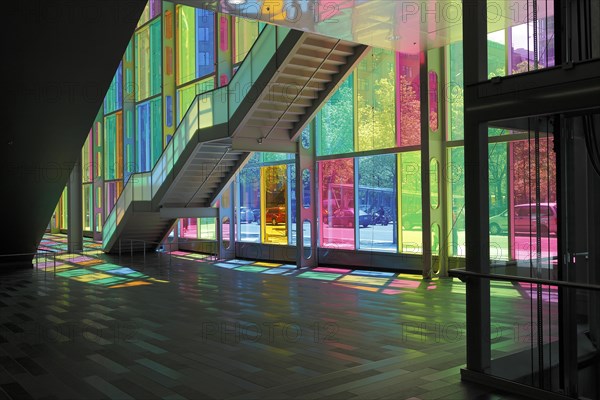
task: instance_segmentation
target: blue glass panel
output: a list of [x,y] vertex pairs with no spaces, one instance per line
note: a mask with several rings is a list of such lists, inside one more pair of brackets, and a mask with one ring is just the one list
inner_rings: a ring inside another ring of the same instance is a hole
[[215,57],[214,53],[215,49],[214,24],[215,20],[213,12],[201,9],[196,9],[196,44],[196,77],[201,77],[215,72]]

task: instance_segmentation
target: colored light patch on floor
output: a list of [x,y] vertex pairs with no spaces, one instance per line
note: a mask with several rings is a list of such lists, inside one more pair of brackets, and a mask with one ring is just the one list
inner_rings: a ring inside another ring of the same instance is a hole
[[68,262],[76,264],[93,260],[93,258],[84,256],[80,256],[71,259],[67,259]]
[[396,273],[390,272],[371,271],[363,270],[356,270],[350,273],[353,275],[369,276],[376,277],[394,277]]
[[88,243],[84,245],[85,247],[94,248],[101,248],[102,246],[102,244],[100,243]]
[[399,273],[397,276],[398,279],[408,280],[417,281],[421,281],[423,276],[412,274]]
[[397,279],[388,284],[388,287],[392,287],[405,288],[415,289],[419,288],[420,284],[420,282],[414,281],[409,281]]
[[90,256],[97,255],[101,255],[105,253],[101,250],[87,250],[84,252],[88,255],[92,255]]
[[318,272],[312,272],[308,271],[310,272],[305,272],[299,275],[297,277],[304,278],[320,280],[333,281],[343,275],[339,274],[326,273]]
[[105,263],[92,267],[92,269],[104,271],[116,270],[124,267],[115,264]]
[[212,265],[222,268],[232,269],[240,267],[240,265],[236,264],[220,263],[216,263]]
[[[72,270],[76,268],[77,268],[77,266],[66,264],[61,264],[61,265],[56,267],[56,271],[61,271]],[[53,269],[49,267],[45,269]]]
[[122,267],[118,269],[109,270],[111,274],[124,275],[133,273],[138,271],[136,271],[127,267]]
[[57,254],[56,258],[62,260],[69,260],[74,259],[80,257],[80,255],[75,253],[63,253],[58,255]]
[[262,272],[268,269],[269,268],[264,267],[250,266],[242,266],[237,268],[236,267],[236,271],[253,272]]
[[253,262],[255,261],[243,260],[234,259],[232,260],[226,260],[227,263],[232,264],[247,265],[255,263]]
[[290,271],[288,270],[290,269],[282,268],[271,268],[264,271],[262,272],[265,274],[274,274],[272,275],[279,274],[283,274]]
[[256,262],[251,265],[257,266],[273,268],[271,267],[279,267],[283,264],[277,263],[260,262]]
[[85,275],[92,274],[93,272],[83,269],[77,269],[73,270],[70,270],[57,273],[56,275],[69,278],[74,277]]
[[[56,264],[52,261],[48,262],[41,262],[37,264],[36,265],[37,268],[44,269],[52,269],[56,266],[58,268],[64,265],[62,262],[56,262]],[[69,266],[70,269],[73,266]]]
[[384,286],[389,282],[390,278],[376,278],[372,277],[348,275],[343,277],[338,281],[348,283],[354,283],[370,285],[379,286]]
[[173,251],[171,252],[166,252],[169,254],[177,256],[185,256],[190,254],[192,254],[187,252],[181,251]]
[[152,283],[145,281],[134,281],[126,283],[110,286],[108,287],[112,289],[116,288],[120,288],[133,287],[140,286],[151,285]]
[[316,267],[318,268],[314,268],[313,271],[318,272],[325,272],[332,273],[345,274],[350,272],[353,270],[347,269],[334,268],[324,267]]
[[88,282],[91,283],[89,284],[108,286],[119,284],[131,281],[132,280],[127,278],[121,277],[111,277],[107,278],[97,280]]
[[98,280],[102,279],[111,278],[112,276],[107,274],[101,273],[93,273],[89,274],[73,277],[71,279],[81,282],[89,282]]
[[209,257],[209,255],[196,253],[191,253],[187,255],[187,257],[195,259],[203,259]]
[[368,286],[352,285],[340,283],[337,283],[337,282],[333,284],[337,286],[345,287],[353,289],[366,291],[373,292],[377,292],[379,289],[375,287]]
[[404,293],[405,292],[401,290],[391,289],[384,289],[380,292],[387,295],[396,295],[402,293]]
[[294,269],[298,268],[297,267],[296,265],[292,264],[284,264],[279,267],[279,268]]
[[98,265],[104,263],[102,260],[95,259],[91,259],[93,260],[78,263],[78,265],[83,266],[93,266]]

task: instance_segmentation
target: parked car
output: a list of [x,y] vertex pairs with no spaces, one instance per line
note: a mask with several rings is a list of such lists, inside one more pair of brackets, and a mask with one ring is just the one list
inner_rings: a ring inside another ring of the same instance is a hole
[[258,224],[260,224],[261,213],[260,208],[254,208],[256,209],[252,209],[252,212],[254,217],[254,221]]
[[[336,209],[328,219],[329,225],[333,227],[354,227],[355,223],[355,215],[353,209]],[[372,220],[371,215],[359,209],[359,225],[365,228],[372,224]]]
[[[529,204],[520,204],[514,206],[514,232],[520,234],[536,234],[537,230],[537,224],[536,203]],[[540,235],[546,235],[550,234],[554,236],[557,232],[557,223],[558,213],[556,203],[540,203]],[[497,235],[508,231],[509,213],[507,209],[503,212],[490,218],[490,225],[489,230],[492,235]]]
[[499,235],[505,232],[508,232],[508,218],[509,220],[508,209],[499,214],[491,217],[489,224],[489,230],[490,234],[495,235]]
[[284,224],[286,223],[286,209],[283,205],[278,207],[272,207],[266,210],[266,223],[271,223],[272,225],[276,225],[281,223]]
[[255,221],[254,215],[251,210],[247,207],[240,207],[240,222],[243,223],[251,223]]

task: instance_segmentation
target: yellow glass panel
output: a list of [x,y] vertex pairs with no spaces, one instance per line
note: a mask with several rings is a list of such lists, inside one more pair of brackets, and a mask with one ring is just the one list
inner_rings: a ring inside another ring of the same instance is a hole
[[265,216],[261,220],[262,242],[268,244],[273,244],[284,245],[288,244],[287,225],[287,165],[270,166],[261,167],[260,173],[261,179],[261,216]]

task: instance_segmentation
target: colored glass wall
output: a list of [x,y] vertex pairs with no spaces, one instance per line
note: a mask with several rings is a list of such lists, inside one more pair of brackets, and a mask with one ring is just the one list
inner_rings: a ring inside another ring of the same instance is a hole
[[287,201],[288,197],[288,186],[287,165],[278,165],[261,167],[260,171],[261,183],[261,217],[261,222],[262,242],[268,244],[288,244],[288,205]]

